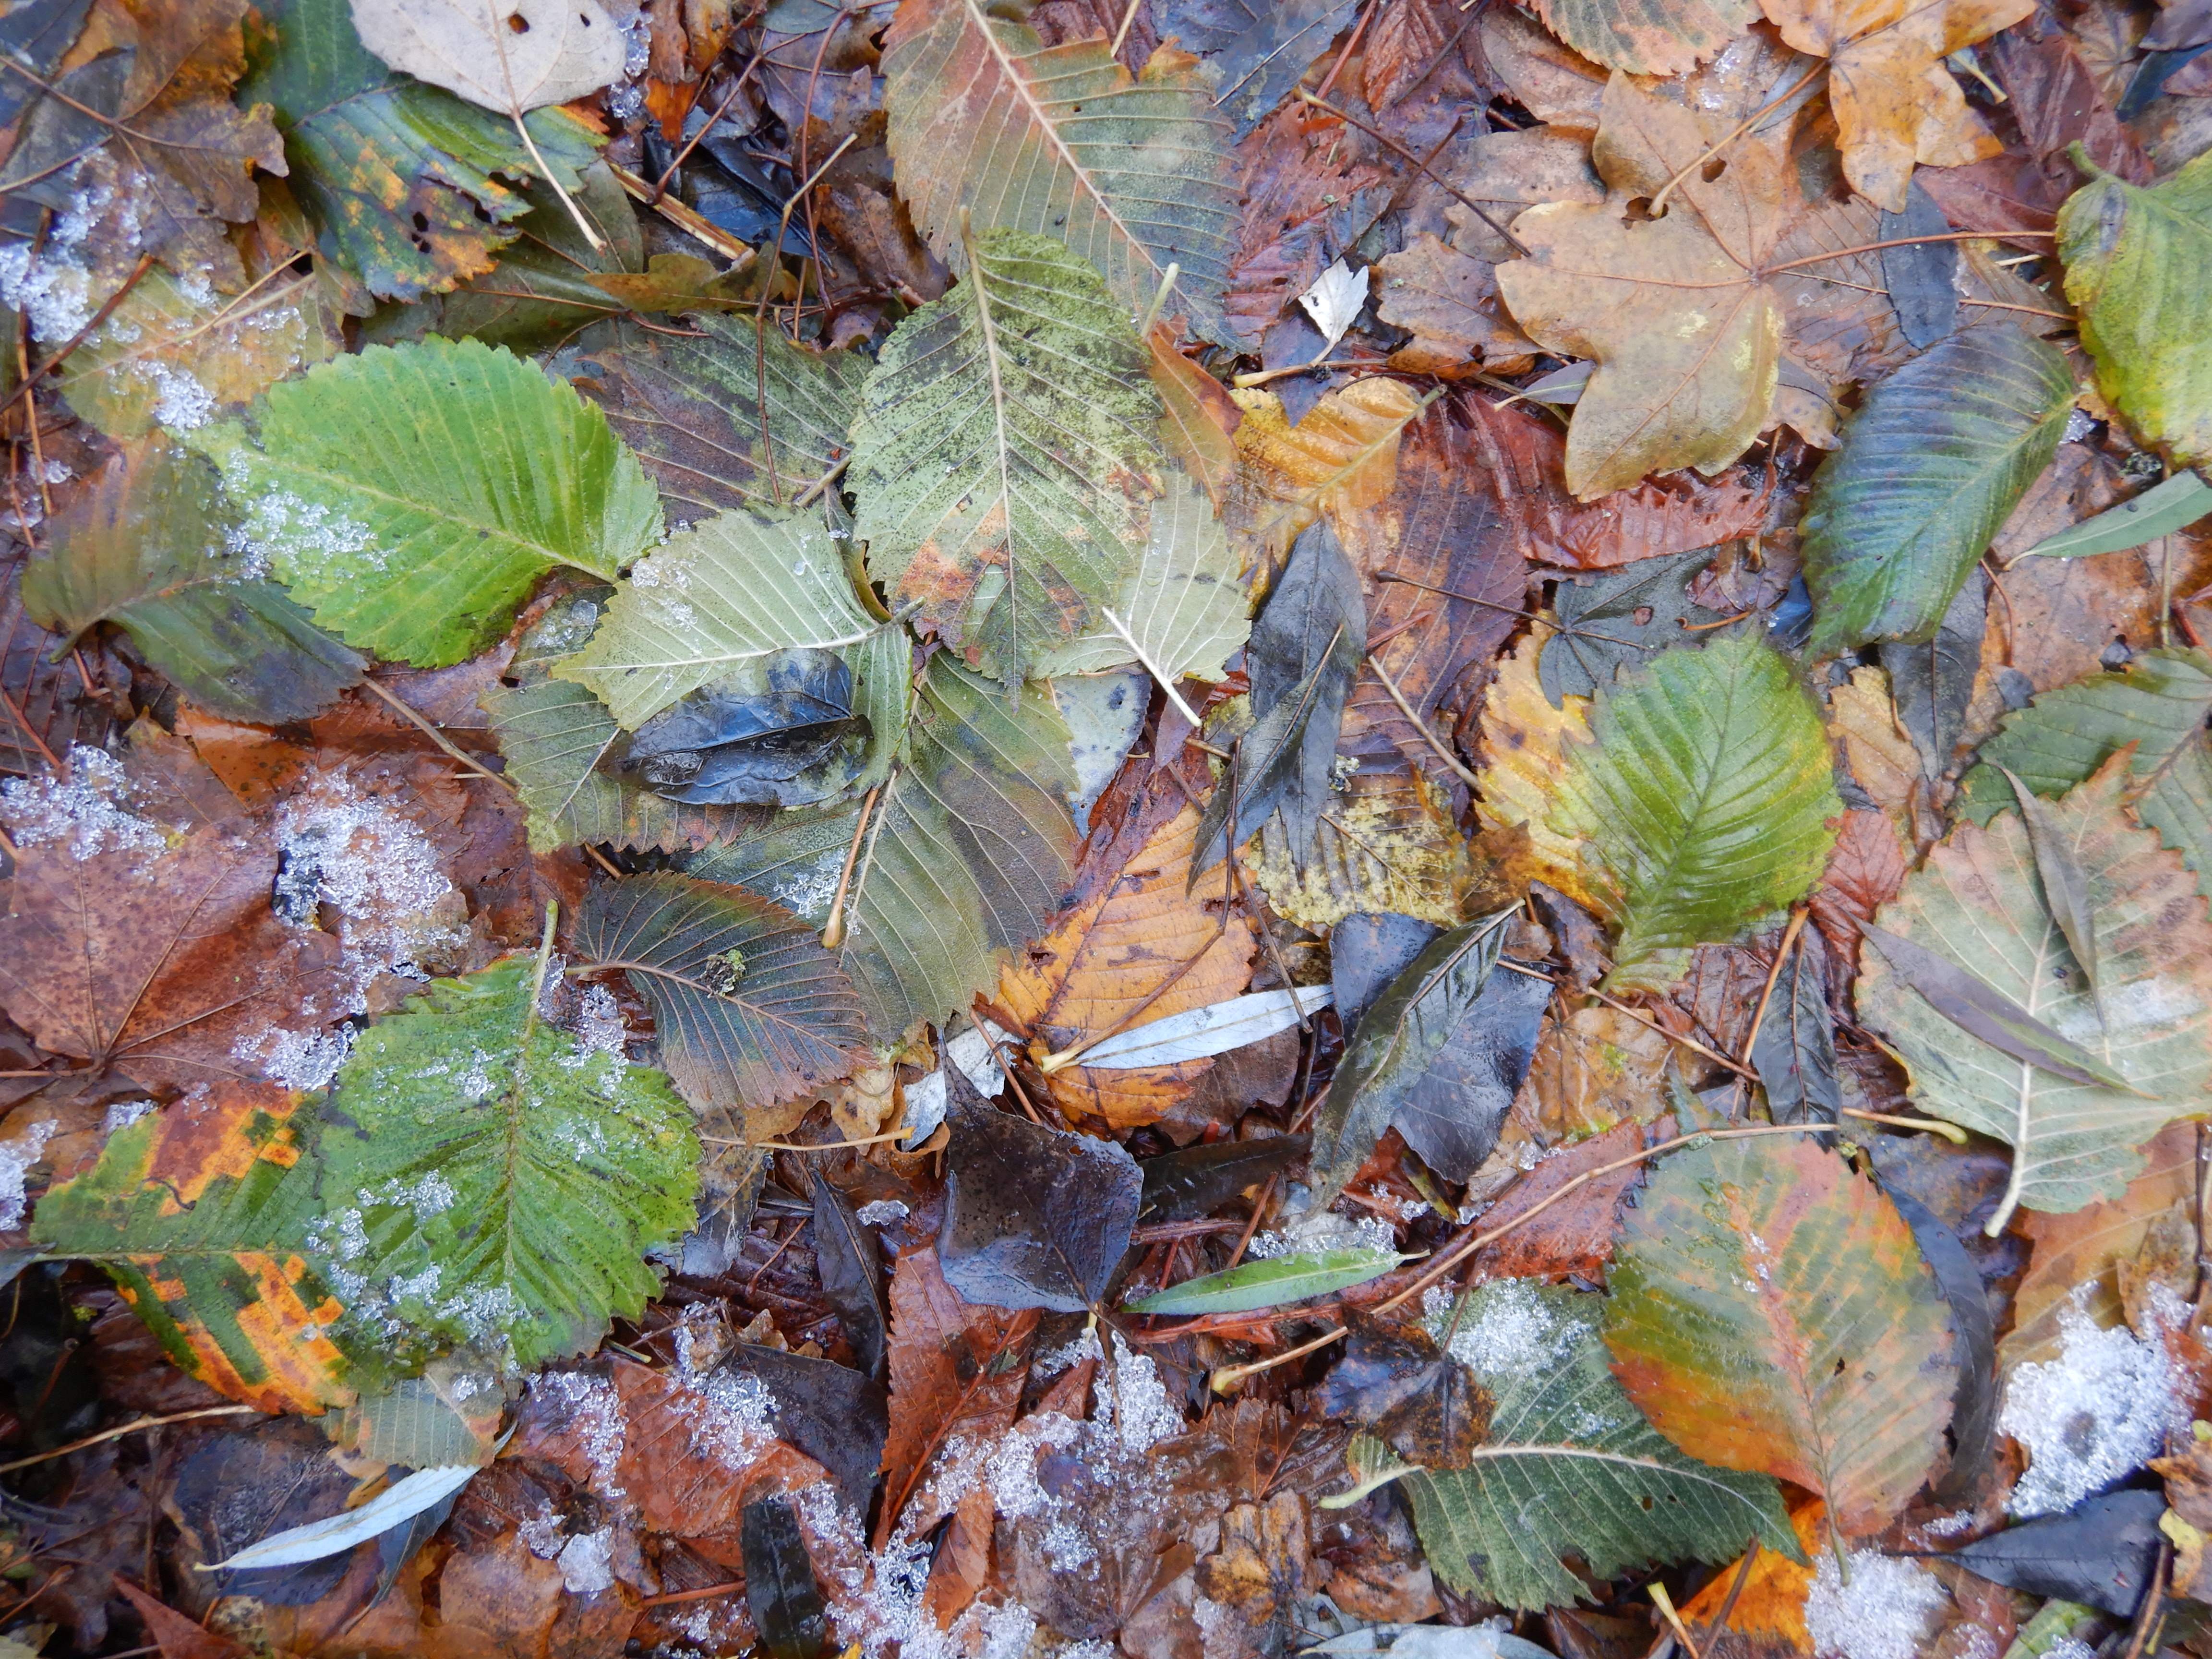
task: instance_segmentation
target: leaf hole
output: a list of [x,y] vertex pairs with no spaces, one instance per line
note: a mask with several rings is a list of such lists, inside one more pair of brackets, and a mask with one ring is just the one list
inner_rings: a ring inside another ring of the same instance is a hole
[[1708,161],[1700,170],[1700,175],[1705,183],[1717,182],[1726,172],[1728,163],[1724,158],[1716,157]]
[[506,20],[507,26],[511,33],[520,34],[527,33],[531,26],[527,19],[519,10],[510,14]]
[[1632,222],[1650,222],[1665,218],[1667,210],[1663,205],[1657,215],[1651,212],[1651,198],[1648,197],[1637,197],[1628,201],[1624,208],[1625,216]]

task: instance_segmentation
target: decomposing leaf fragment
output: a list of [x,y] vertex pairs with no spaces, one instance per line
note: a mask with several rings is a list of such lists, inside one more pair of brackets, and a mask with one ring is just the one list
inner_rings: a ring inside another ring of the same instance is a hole
[[622,75],[625,46],[620,29],[600,0],[352,0],[352,18],[363,46],[392,67],[453,92],[484,108],[516,113],[568,102],[599,90]]
[[1658,1429],[1683,1449],[1729,1468],[1772,1474],[1820,1495],[1844,1537],[1862,1537],[1884,1528],[1929,1473],[1940,1451],[1955,1375],[1951,1314],[1905,1224],[1886,1198],[1826,1147],[1794,1136],[1709,1144],[1673,1155],[1648,1182],[1626,1221],[1611,1273],[1605,1334],[1617,1377]]

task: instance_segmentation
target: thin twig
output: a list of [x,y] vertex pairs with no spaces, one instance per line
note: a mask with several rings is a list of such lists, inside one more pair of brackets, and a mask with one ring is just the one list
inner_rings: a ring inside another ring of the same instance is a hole
[[1238,374],[1232,378],[1232,385],[1238,389],[1250,389],[1261,386],[1278,379],[1316,371],[1384,368],[1387,360],[1377,358],[1368,360],[1340,360],[1321,361]]
[[699,1139],[704,1145],[746,1146],[764,1150],[805,1153],[867,1146],[904,1138],[910,1132],[902,1128],[869,1137],[810,1145],[772,1140],[759,1141],[700,1136]]
[[1644,1025],[1668,1040],[1698,1053],[1733,1073],[1753,1081],[1758,1080],[1755,1072],[1693,1038],[1669,1030],[1639,1011],[1592,988],[1583,993]]
[[1936,1119],[1871,1112],[1850,1108],[1840,1108],[1841,1115],[1852,1119],[1876,1122],[1899,1128],[1937,1134],[1960,1146],[1967,1145],[1969,1139],[1967,1133],[1958,1126]]
[[864,797],[821,937],[823,949],[835,951],[842,945],[847,932],[843,917],[845,898],[861,844],[861,841],[883,786],[878,784]]
[[0,408],[0,416],[31,394],[38,380],[59,366],[106,323],[123,301],[152,268],[156,256],[149,252],[142,254],[131,272],[87,322],[64,344],[29,372],[20,386]]
[[1761,278],[1808,265],[1902,246],[1930,243],[1969,240],[1994,240],[2016,235],[2056,238],[2056,232],[2025,231],[1996,233],[1968,231],[1936,234],[1881,240],[1809,256],[1760,269],[1757,273]]
[[1377,659],[1370,653],[1367,658],[1368,665],[1393,702],[1448,769],[1471,788],[1479,787],[1480,781],[1476,775],[1449,751],[1416,711]]
[[1790,950],[1795,945],[1809,914],[1808,908],[1802,903],[1793,908],[1755,1006],[1739,1058],[1741,1066],[1752,1067],[1753,1054],[1761,1024]]
[[1298,99],[1332,115],[1370,136],[1406,160],[1467,207],[1517,253],[1526,257],[1529,251],[1510,231],[1493,219],[1480,204],[1433,170],[1413,154],[1376,128],[1300,88],[1297,93]]
[[702,244],[733,263],[732,270],[742,274],[757,258],[755,249],[715,226],[679,200],[663,195],[656,196],[653,184],[613,161],[605,162],[615,179],[633,199],[649,208]]
[[1128,0],[1119,25],[1109,47],[1109,57],[1118,58],[1142,0]]
[[261,1414],[257,1407],[242,1404],[193,1409],[157,1417],[143,1418],[99,1432],[40,1454],[0,1464],[0,1474],[11,1472],[60,1457],[104,1442],[142,1431],[185,1421],[224,1416]]
[[734,1595],[745,1590],[745,1580],[738,1580],[684,1591],[666,1592],[642,1599],[635,1605],[641,1608],[672,1605],[724,1595]]
[[501,774],[490,770],[450,740],[433,722],[371,676],[364,676],[361,684],[429,738],[436,746],[471,773],[497,783],[511,793],[517,793],[514,782]]

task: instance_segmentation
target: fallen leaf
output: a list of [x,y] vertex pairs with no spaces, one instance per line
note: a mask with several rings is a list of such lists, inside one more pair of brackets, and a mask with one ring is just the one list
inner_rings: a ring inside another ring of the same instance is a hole
[[1124,1304],[1126,1311],[1151,1316],[1249,1311],[1305,1301],[1370,1281],[1409,1259],[1393,1251],[1363,1249],[1295,1252],[1186,1280]]
[[1328,267],[1308,289],[1298,296],[1301,307],[1307,313],[1329,347],[1334,348],[1355,321],[1368,301],[1372,267],[1364,267],[1355,274],[1340,259]]
[[1256,0],[1222,0],[1218,4],[1171,7],[1163,20],[1163,33],[1182,35],[1185,50],[1210,54],[1219,86],[1212,101],[1233,118],[1237,136],[1241,137],[1282,100],[1352,16],[1353,0],[1286,0],[1271,5]]
[[1500,313],[1492,264],[1453,247],[1425,231],[1407,246],[1377,262],[1372,270],[1380,275],[1376,312],[1380,321],[1410,331],[1415,337],[1391,355],[1394,368],[1455,379],[1484,366],[1527,357],[1531,344]]
[[1844,1538],[1864,1537],[1887,1526],[1931,1470],[1940,1451],[1956,1372],[1951,1314],[1906,1225],[1888,1200],[1826,1148],[1793,1136],[1764,1143],[1744,1140],[1688,1149],[1662,1163],[1626,1221],[1609,1278],[1605,1339],[1624,1388],[1674,1444],[1726,1467],[1773,1474],[1822,1498]]
[[[1723,1607],[1729,1608],[1723,1628],[1748,1637],[1771,1637],[1789,1644],[1792,1653],[1811,1650],[1812,1638],[1805,1625],[1805,1599],[1816,1577],[1812,1566],[1773,1550],[1759,1549],[1745,1571],[1741,1561],[1719,1569],[1702,1589],[1680,1607],[1680,1616],[1695,1629],[1721,1622]],[[1790,1523],[1802,1554],[1816,1561],[1824,1546],[1826,1508],[1818,1499],[1802,1502],[1790,1510]]]
[[1837,1121],[1843,1103],[1835,1065],[1832,1021],[1827,1001],[1826,954],[1817,933],[1802,934],[1781,967],[1749,1052],[1775,1122]]
[[1909,869],[1906,850],[1893,824],[1882,812],[1852,808],[1839,819],[1836,842],[1820,883],[1808,902],[1812,916],[1833,948],[1852,955],[1861,927],[1895,896]]
[[888,146],[915,224],[939,256],[958,270],[966,265],[961,213],[971,210],[978,222],[1063,242],[1073,256],[1094,263],[1123,313],[1143,315],[1171,263],[1181,266],[1176,289],[1191,306],[1200,333],[1215,331],[1236,216],[1224,121],[1214,113],[1194,67],[1179,54],[1158,55],[1136,80],[1095,40],[1047,48],[1029,25],[993,18],[979,0],[927,0],[900,9],[883,41]]
[[1992,1226],[2000,1227],[2016,1205],[2061,1212],[2118,1196],[2143,1163],[2137,1151],[2199,1087],[2209,1066],[2204,1023],[2212,1006],[2207,946],[2192,918],[2202,900],[2180,860],[2128,822],[2120,805],[2127,762],[2117,756],[2052,807],[2087,875],[2111,1020],[2099,1024],[2088,988],[2030,876],[2033,858],[2017,815],[1999,815],[1985,830],[1966,823],[1936,848],[1881,915],[1884,926],[1950,961],[2083,1048],[2130,1084],[2130,1091],[2071,1081],[1964,1034],[1865,951],[1856,994],[1863,1017],[1886,1034],[1909,1066],[1916,1106],[2001,1139],[2014,1147],[2013,1178]]
[[1400,381],[1372,375],[1326,396],[1294,426],[1288,422],[1279,398],[1264,390],[1232,393],[1244,416],[1234,436],[1240,466],[1224,513],[1233,548],[1246,568],[1273,568],[1297,538],[1328,507],[1345,515],[1374,508],[1389,496],[1395,483],[1402,432],[1420,412],[1421,404]]
[[1249,340],[1261,338],[1331,260],[1357,238],[1369,216],[1382,212],[1388,201],[1386,174],[1364,159],[1350,129],[1337,118],[1291,100],[1240,139],[1232,171],[1243,205],[1226,276],[1224,320]]
[[599,0],[500,0],[498,6],[464,0],[352,0],[353,20],[363,46],[392,67],[460,95],[482,107],[515,114],[580,99],[605,87],[623,75],[625,46],[619,26]]
[[1510,1186],[1481,1218],[1486,1232],[1517,1222],[1510,1233],[1483,1248],[1474,1258],[1480,1280],[1523,1279],[1555,1282],[1570,1278],[1601,1280],[1613,1253],[1621,1202],[1643,1180],[1645,1168],[1635,1163],[1588,1181],[1573,1194],[1537,1213],[1529,1213],[1571,1182],[1671,1136],[1674,1120],[1662,1117],[1650,1124],[1633,1120],[1559,1147]]
[[1755,15],[1748,0],[1669,0],[1663,5],[1633,9],[1613,0],[1540,0],[1536,10],[1546,26],[1582,56],[1608,69],[1654,76],[1680,76],[1739,36]]
[[1589,739],[1589,698],[1573,696],[1550,701],[1540,684],[1539,665],[1545,643],[1532,631],[1502,660],[1487,693],[1482,715],[1481,765],[1478,779],[1485,815],[1494,823],[1524,829],[1531,843],[1531,873],[1585,904],[1596,902],[1582,863],[1580,839],[1553,827],[1552,814],[1558,779],[1569,755]]
[[1620,73],[1607,88],[1595,159],[1617,197],[1653,196],[1681,173],[1668,216],[1643,223],[1625,219],[1619,207],[1563,201],[1531,209],[1514,222],[1528,256],[1498,265],[1496,279],[1516,323],[1541,345],[1598,363],[1570,424],[1564,471],[1570,491],[1584,501],[1637,483],[1649,473],[1692,465],[1710,475],[1736,459],[1759,434],[1773,399],[1780,356],[1781,314],[1778,296],[1761,274],[1784,223],[1782,158],[1771,141],[1739,140],[1721,177],[1708,183],[1693,164],[1729,125],[1643,93]]
[[1697,647],[1711,637],[1711,626],[1723,620],[1691,598],[1691,580],[1711,561],[1707,549],[1644,561],[1560,584],[1555,592],[1553,624],[1544,641],[1539,674],[1545,694],[1556,706],[1564,696],[1588,696],[1613,684],[1626,672],[1643,668],[1672,647]]
[[1448,791],[1402,757],[1364,758],[1325,811],[1301,868],[1275,823],[1263,827],[1259,850],[1249,866],[1277,915],[1317,933],[1333,928],[1350,915],[1385,911],[1415,915],[1440,927],[1456,923],[1482,876],[1478,856],[1459,828]]
[[1318,1401],[1323,1412],[1358,1426],[1407,1461],[1431,1468],[1467,1468],[1475,1448],[1488,1435],[1494,1402],[1467,1364],[1441,1351],[1432,1335],[1415,1326],[1391,1326],[1364,1315],[1352,1316],[1345,1352],[1323,1382]]
[[2025,0],[1944,0],[1935,5],[1909,10],[1879,0],[1761,0],[1761,9],[1790,47],[1828,59],[1828,99],[1838,125],[1844,171],[1852,187],[1887,212],[1903,213],[1913,164],[1952,167],[1995,155],[2002,148],[1968,106],[1943,59],[2021,21],[2030,13]]
[[741,1537],[746,1592],[754,1622],[772,1659],[815,1659],[828,1641],[829,1623],[814,1577],[814,1569],[794,1510],[787,1499],[777,1496],[749,1504],[744,1510]]

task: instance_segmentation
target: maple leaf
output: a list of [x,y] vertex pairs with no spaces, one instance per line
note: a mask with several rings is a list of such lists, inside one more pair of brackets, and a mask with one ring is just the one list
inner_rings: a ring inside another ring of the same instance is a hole
[[81,845],[61,840],[21,848],[9,915],[0,921],[0,1004],[46,1049],[103,1067],[112,1066],[146,1088],[252,1078],[261,1069],[240,1050],[313,1006],[336,1010],[336,946],[325,934],[288,925],[270,907],[279,854],[257,822],[237,818],[201,827],[171,848],[137,819],[125,842],[78,856]]
[[1761,9],[1791,47],[1829,60],[1828,97],[1838,126],[1844,171],[1853,188],[1887,212],[1904,213],[1912,166],[1956,167],[1997,154],[2002,147],[1967,106],[1964,95],[1942,59],[2019,21],[2033,12],[2033,0],[1937,0],[1924,5],[1901,0],[1760,0]]
[[[1497,283],[1521,328],[1541,344],[1597,363],[1572,416],[1564,466],[1568,489],[1583,501],[1636,483],[1648,473],[1693,466],[1711,476],[1736,459],[1759,434],[1772,404],[1781,356],[1781,301],[1762,272],[1785,225],[1786,157],[1780,139],[1749,135],[1734,145],[1723,171],[1709,181],[1696,164],[1730,124],[1659,100],[1617,73],[1605,91],[1593,155],[1614,198],[1604,204],[1557,201],[1532,209],[1515,220],[1514,231],[1530,255],[1498,266]],[[1626,215],[1626,199],[1656,197],[1680,175],[1664,218],[1638,222]]]

